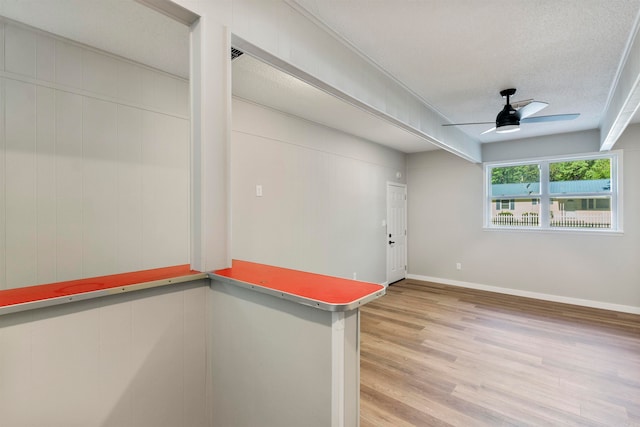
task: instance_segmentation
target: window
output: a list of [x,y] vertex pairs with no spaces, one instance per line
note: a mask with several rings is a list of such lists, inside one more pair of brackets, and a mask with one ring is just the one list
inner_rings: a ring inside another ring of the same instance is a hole
[[496,201],[496,209],[499,210],[514,210],[515,202],[515,200],[511,199],[503,199]]
[[485,226],[489,228],[505,228],[583,230],[621,230],[621,222],[619,216],[619,159],[622,155],[618,152],[611,152],[604,155],[598,154],[587,156],[535,160],[509,163],[485,163]]

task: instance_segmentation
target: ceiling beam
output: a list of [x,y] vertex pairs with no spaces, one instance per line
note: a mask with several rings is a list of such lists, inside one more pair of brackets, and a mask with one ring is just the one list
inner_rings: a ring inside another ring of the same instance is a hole
[[133,0],[177,21],[190,27],[194,22],[198,20],[199,16],[191,11],[177,4],[170,0]]
[[[404,120],[399,119],[384,111],[358,99],[347,92],[342,91],[307,72],[292,65],[250,43],[233,33],[231,39],[233,47],[281,71],[302,81],[319,90],[371,114],[379,119],[392,124],[422,139],[427,143],[434,145],[471,162],[478,163],[482,160],[480,154],[464,146],[455,145],[457,134],[447,134],[449,138],[438,139],[421,129],[419,124],[411,124]],[[451,131],[464,135],[457,128]],[[427,108],[419,104],[416,108]],[[445,133],[451,129],[443,128]],[[444,140],[450,143],[442,142]]]
[[626,128],[640,106],[640,37],[638,37],[638,26],[640,15],[638,15],[630,38],[627,44],[626,53],[618,70],[618,74],[610,95],[600,126],[601,138],[600,151],[608,151],[612,148]]

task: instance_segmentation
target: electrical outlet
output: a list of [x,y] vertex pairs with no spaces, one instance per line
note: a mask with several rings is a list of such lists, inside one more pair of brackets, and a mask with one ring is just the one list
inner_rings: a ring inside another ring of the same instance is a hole
[[256,195],[257,197],[261,197],[263,196],[263,192],[262,185],[258,185],[260,184],[256,185]]
[[353,280],[357,280],[357,274],[355,271],[353,274]]
[[459,262],[457,262],[456,265],[456,270],[461,270],[462,268],[462,264]]

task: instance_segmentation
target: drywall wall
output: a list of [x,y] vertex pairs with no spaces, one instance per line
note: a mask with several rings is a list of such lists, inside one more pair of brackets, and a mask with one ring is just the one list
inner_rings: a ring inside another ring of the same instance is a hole
[[186,426],[203,427],[208,425],[205,392],[206,377],[207,301],[209,279],[197,282],[118,295],[35,310],[0,316],[0,425],[10,427],[42,426],[57,427],[79,426],[88,427],[165,427]]
[[482,158],[484,162],[503,161],[508,161],[516,159],[538,158],[548,156],[555,156],[570,155],[576,153],[590,153],[599,151],[599,134],[598,130],[590,130],[588,131],[551,135],[539,138],[531,138],[514,141],[506,141],[487,144],[483,144],[482,149]]
[[[640,179],[640,127],[636,125],[628,129],[614,148],[623,150],[623,190],[624,234],[606,234],[555,232],[483,231],[483,173],[481,165],[470,164],[445,152],[411,154],[407,161],[408,187],[408,266],[410,277],[426,277],[466,285],[490,286],[524,293],[528,292],[630,307],[640,308],[640,265],[637,261],[640,253],[640,221],[637,213],[640,208],[640,189],[636,184]],[[513,159],[534,157],[532,146],[540,147],[538,156],[558,154],[553,147],[563,141],[563,134],[551,137],[530,139],[507,143]],[[576,139],[584,138],[586,147],[598,147],[598,133],[585,132],[566,136],[574,146]],[[462,270],[456,270],[456,262],[462,263]],[[498,151],[491,156],[498,159]]]
[[189,86],[187,81],[75,43],[21,25],[0,21],[3,44],[0,79],[0,161],[4,166],[0,171],[0,283],[0,289],[17,287],[189,263]]
[[[323,126],[234,98],[233,107],[233,127],[231,151],[232,213],[232,254],[234,258],[349,278],[356,272],[358,279],[380,283],[386,281],[386,229],[383,225],[386,215],[386,185],[387,181],[404,182],[405,170],[405,155],[390,149]],[[258,184],[262,189],[262,196],[255,195]],[[395,178],[398,171],[403,177]]]

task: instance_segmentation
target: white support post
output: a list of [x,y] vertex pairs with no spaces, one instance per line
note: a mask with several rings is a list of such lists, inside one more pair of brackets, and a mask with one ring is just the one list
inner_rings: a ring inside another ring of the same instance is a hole
[[332,411],[332,427],[345,427],[345,312],[333,312],[332,315]]

